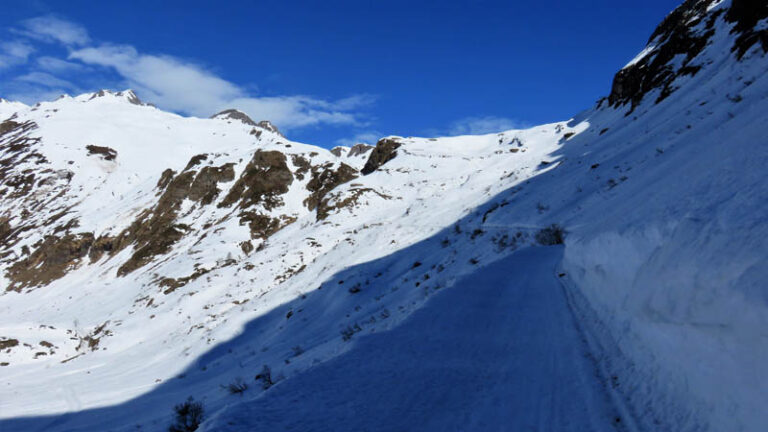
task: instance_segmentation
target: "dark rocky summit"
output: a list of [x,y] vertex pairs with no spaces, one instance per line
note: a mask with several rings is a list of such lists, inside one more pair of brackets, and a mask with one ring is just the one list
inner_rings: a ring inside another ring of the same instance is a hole
[[[695,60],[708,44],[715,33],[715,25],[726,10],[721,8],[709,9],[715,0],[687,0],[664,19],[651,36],[647,45],[652,48],[642,59],[618,72],[615,76],[611,92],[608,99],[610,106],[617,107],[630,104],[631,108],[627,114],[631,113],[647,94],[655,90],[661,89],[655,103],[661,102],[676,90],[674,83],[677,78],[688,75],[695,76],[702,67]],[[756,23],[768,16],[768,3],[762,0],[733,0],[732,4],[725,15],[726,22],[735,23],[731,33],[738,34],[732,49],[740,60],[754,44],[760,43],[764,54],[768,49],[768,29],[755,30]],[[679,65],[675,65],[673,59],[680,55],[684,56]]]
[[385,138],[378,141],[369,158],[365,165],[361,171],[362,175],[367,175],[373,172],[386,163],[393,159],[397,156],[397,150],[402,144],[391,138]]
[[257,126],[257,123],[252,120],[249,116],[242,112],[238,110],[234,109],[228,109],[220,112],[210,117],[210,118],[215,119],[229,119],[242,122],[247,125],[253,126]]
[[356,144],[352,146],[347,154],[347,157],[353,157],[366,154],[374,149],[374,146],[369,145],[360,143],[361,144]]

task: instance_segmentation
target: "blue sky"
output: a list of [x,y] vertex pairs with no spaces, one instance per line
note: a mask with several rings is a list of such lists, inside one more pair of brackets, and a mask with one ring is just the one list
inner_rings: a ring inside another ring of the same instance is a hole
[[31,102],[94,90],[132,88],[145,100],[165,109],[189,115],[206,116],[232,106],[248,112],[255,120],[271,119],[292,139],[329,147],[361,141],[371,142],[384,135],[445,135],[488,132],[567,119],[609,92],[613,74],[640,51],[657,24],[679,3],[672,0],[648,0],[644,2],[588,1],[300,1],[94,1],[72,0],[65,1],[5,0],[0,21],[0,97]]

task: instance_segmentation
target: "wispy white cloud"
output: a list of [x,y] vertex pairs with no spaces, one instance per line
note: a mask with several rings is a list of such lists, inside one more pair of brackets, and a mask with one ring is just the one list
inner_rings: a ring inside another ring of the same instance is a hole
[[28,43],[23,41],[11,41],[0,43],[0,69],[3,69],[22,64],[27,63],[30,55],[35,51],[34,47]]
[[199,65],[170,56],[139,53],[133,46],[104,44],[96,47],[88,47],[72,51],[68,57],[88,64],[112,68],[126,80],[126,85],[137,91],[144,99],[152,101],[160,107],[199,116],[206,116],[226,108],[237,108],[257,119],[268,119],[283,129],[311,126],[321,124],[356,124],[360,122],[359,116],[354,110],[368,106],[373,102],[373,97],[366,95],[358,95],[334,101],[305,96],[284,96],[262,97],[250,95],[249,91],[216,75]]
[[89,47],[76,50],[70,53],[69,58],[78,60],[88,64],[112,68],[126,80],[126,84],[141,94],[144,99],[151,100],[159,106],[196,115],[204,115],[212,113],[230,101],[244,96],[242,91],[238,86],[218,77],[199,66],[168,56],[140,54],[134,47],[126,45],[112,45],[106,44],[96,47]]
[[18,81],[34,84],[49,88],[61,88],[71,90],[76,90],[79,88],[69,81],[65,80],[44,72],[35,71],[16,77],[15,80]]
[[[16,82],[26,83],[25,89],[34,95],[47,94],[50,88],[75,89],[75,85],[65,78],[77,72],[82,75],[76,82],[95,79],[105,74],[112,77],[109,82],[101,85],[108,88],[129,87],[136,91],[143,99],[151,102],[161,108],[196,116],[205,117],[227,108],[241,109],[255,119],[270,120],[284,130],[294,128],[323,125],[365,125],[363,110],[374,102],[375,98],[369,95],[357,95],[335,100],[304,95],[262,96],[257,93],[255,85],[240,85],[226,80],[202,65],[169,55],[144,53],[130,45],[107,43],[94,44],[86,29],[80,25],[52,16],[44,16],[23,21],[20,27],[11,31],[32,41],[61,44],[68,52],[67,59],[47,56],[36,59],[35,68],[28,69],[23,76],[16,77]],[[20,91],[24,100],[30,99]]]
[[81,46],[90,43],[90,38],[86,29],[80,25],[75,23],[52,16],[42,16],[22,21],[22,28],[13,30],[17,33],[38,40],[45,42],[57,42],[67,46]]
[[525,128],[526,124],[516,120],[508,118],[492,116],[481,116],[479,117],[468,117],[454,122],[448,129],[448,134],[453,136],[458,135],[478,135],[499,132],[507,130]]
[[49,56],[44,56],[36,58],[36,64],[40,69],[54,73],[81,72],[87,69],[87,67],[79,63],[72,62]]
[[344,138],[336,140],[336,144],[346,146],[350,146],[361,143],[373,145],[384,135],[377,131],[368,131],[366,132],[360,132],[349,138]]

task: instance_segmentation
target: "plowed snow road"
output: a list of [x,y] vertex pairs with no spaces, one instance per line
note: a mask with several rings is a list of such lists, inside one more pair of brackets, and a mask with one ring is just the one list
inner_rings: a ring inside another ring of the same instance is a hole
[[262,430],[329,431],[616,431],[616,412],[611,406],[606,390],[597,377],[553,269],[563,254],[560,247],[541,247],[521,251],[474,273],[435,297],[400,326],[388,332],[358,338],[353,348],[343,355],[274,386],[260,398],[235,404],[208,421],[205,431]]

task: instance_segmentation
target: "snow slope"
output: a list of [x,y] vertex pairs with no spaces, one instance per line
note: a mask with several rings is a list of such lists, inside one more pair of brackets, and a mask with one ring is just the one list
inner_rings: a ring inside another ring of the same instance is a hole
[[[768,120],[768,84],[763,5],[752,1],[687,1],[656,30],[646,50],[618,74],[610,97],[569,121],[488,135],[444,138],[386,138],[362,158],[289,141],[273,130],[230,117],[187,119],[141,104],[128,91],[65,98],[18,112],[13,129],[0,137],[2,176],[0,223],[0,269],[8,289],[0,298],[0,419],[2,430],[166,430],[175,404],[193,396],[205,404],[208,430],[226,430],[232,421],[245,430],[261,421],[277,426],[308,419],[321,430],[342,421],[376,430],[395,430],[404,424],[495,431],[508,422],[559,431],[566,416],[577,425],[624,430],[763,430],[767,422],[768,370],[766,265],[768,258],[768,186],[764,178],[768,147],[762,127]],[[476,395],[455,395],[449,382],[429,385],[442,363],[422,349],[448,339],[443,353],[458,362],[486,365],[464,375],[454,369],[457,382],[483,387]],[[553,222],[567,229],[562,258],[558,248],[527,250]],[[554,395],[580,394],[553,405],[564,412],[551,411],[552,374],[569,377]],[[240,377],[250,386],[241,397],[221,388]],[[254,377],[267,365],[276,384],[267,389]],[[386,364],[396,368],[410,387],[387,381]],[[330,393],[325,384],[348,379],[355,387]],[[503,327],[509,340],[472,330]],[[496,402],[527,414],[510,420]],[[507,382],[529,392],[526,398],[507,393]],[[433,407],[433,417],[412,415],[416,407]],[[509,288],[490,302],[481,293],[495,293],[501,285]],[[482,419],[460,401],[488,414]],[[368,408],[373,402],[386,405],[382,412]],[[517,343],[530,349],[515,357]],[[530,371],[530,381],[511,381]],[[530,323],[546,310],[549,319]]]

